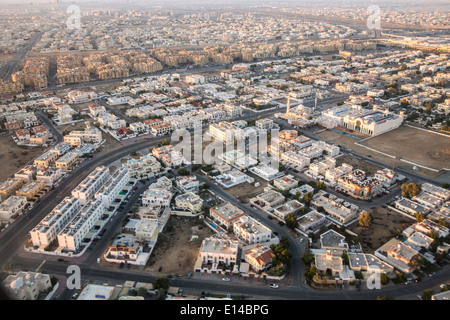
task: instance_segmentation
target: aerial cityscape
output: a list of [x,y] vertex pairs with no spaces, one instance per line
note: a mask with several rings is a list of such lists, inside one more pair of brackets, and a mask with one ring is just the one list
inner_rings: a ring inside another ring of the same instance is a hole
[[[334,0],[226,1],[190,0],[182,1],[108,0],[80,1],[58,0],[0,1],[0,146],[0,300],[176,300],[178,315],[269,315],[271,300],[449,300],[450,289],[450,2],[443,0],[342,1]],[[242,310],[230,303],[245,300],[252,303]],[[222,310],[207,307],[214,303],[228,303]]]

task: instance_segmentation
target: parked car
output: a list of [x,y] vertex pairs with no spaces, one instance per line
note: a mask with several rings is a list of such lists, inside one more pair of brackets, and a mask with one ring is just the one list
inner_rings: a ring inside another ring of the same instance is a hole
[[228,282],[232,280],[229,278],[222,278],[223,281],[227,281]]
[[279,288],[278,284],[272,284],[274,283],[270,284],[270,288],[274,288],[275,289]]

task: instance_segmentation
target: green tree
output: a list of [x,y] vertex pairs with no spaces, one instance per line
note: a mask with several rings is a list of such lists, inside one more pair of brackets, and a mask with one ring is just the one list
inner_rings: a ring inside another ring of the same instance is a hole
[[385,273],[381,274],[380,281],[382,285],[386,285],[390,282],[390,278],[385,274],[383,274]]
[[275,266],[279,265],[280,263],[283,264],[288,264],[291,257],[291,255],[288,250],[289,246],[289,241],[287,237],[282,237],[280,243],[276,245],[272,244],[270,247],[273,251],[275,255],[275,256],[272,260],[272,265]]
[[402,196],[409,198],[412,198],[420,193],[421,189],[421,186],[418,184],[412,183],[412,182],[408,184],[403,184],[401,187],[402,192]]
[[408,265],[412,268],[415,269],[419,269],[423,263],[423,258],[419,256],[415,258],[410,261]]
[[398,274],[397,272],[396,279],[398,283],[404,283],[406,280],[406,275],[401,272],[399,272]]
[[166,278],[160,277],[162,278],[158,278],[152,282],[153,288],[155,290],[163,289],[164,290],[168,290],[169,288],[169,280]]
[[326,184],[323,182],[318,182],[315,187],[316,187],[317,190],[325,190],[326,188]]
[[297,219],[296,215],[291,213],[291,214],[286,215],[285,220],[286,226],[292,229],[294,229],[297,225]]
[[310,206],[310,203],[313,197],[313,193],[309,192],[305,194],[302,200],[303,202],[306,206]]
[[422,300],[431,300],[432,296],[436,293],[432,290],[424,290],[422,296]]
[[349,265],[349,257],[346,251],[344,250],[341,256],[344,265]]
[[185,168],[182,168],[178,170],[178,174],[181,176],[185,176],[190,174],[190,171]]
[[364,212],[359,215],[358,219],[360,226],[365,227],[369,227],[371,225],[372,221],[372,217],[369,212]]
[[439,218],[437,221],[437,222],[440,226],[447,227],[448,227],[448,223],[446,222],[445,218]]
[[304,276],[305,274],[305,278],[309,281],[311,281],[315,275],[316,275],[317,271],[316,267],[312,266],[310,268],[306,270]]
[[416,212],[416,220],[418,223],[422,222],[425,218],[423,213]]
[[137,296],[141,296],[143,297],[147,295],[147,289],[143,288],[145,287],[142,287],[138,288],[137,292]]
[[310,249],[307,249],[303,255],[302,257],[302,261],[306,264],[308,265],[312,263],[314,260],[314,256],[311,251]]

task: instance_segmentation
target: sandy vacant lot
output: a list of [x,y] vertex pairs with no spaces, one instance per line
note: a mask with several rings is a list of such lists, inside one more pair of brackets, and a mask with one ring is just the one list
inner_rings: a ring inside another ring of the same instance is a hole
[[372,175],[379,170],[384,168],[380,167],[363,160],[352,156],[346,155],[347,156],[343,156],[336,158],[336,166],[339,166],[343,164],[341,163],[346,163],[353,166],[355,168],[365,171],[368,176]]
[[[225,190],[232,195],[237,198],[244,202],[248,202],[252,198],[263,192],[266,186],[267,188],[268,182],[251,173],[246,172],[246,174],[254,178],[255,178],[255,182],[251,184],[247,182],[239,184],[239,185],[223,190]],[[254,187],[257,182],[261,183],[259,187]]]
[[[316,134],[316,136],[327,141],[349,149],[358,154],[368,157],[385,164],[390,167],[397,167],[429,177],[434,178],[438,177],[442,172],[437,173],[426,169],[420,168],[416,171],[413,169],[413,165],[384,155],[363,147],[367,146],[379,151],[396,156],[402,155],[406,160],[415,162],[433,168],[432,163],[439,163],[438,168],[445,167],[445,163],[450,163],[450,155],[445,151],[446,143],[448,148],[449,142],[445,142],[445,137],[435,134],[412,128],[404,127],[400,128],[368,140],[362,143],[364,146],[360,146],[354,143],[360,141],[354,138],[328,130]],[[432,158],[428,158],[432,152],[434,145],[435,154]],[[429,143],[422,140],[425,137],[430,140]],[[400,142],[402,138],[410,141]],[[437,161],[436,157],[441,160]],[[399,132],[399,136],[395,135]]]
[[358,235],[364,253],[369,253],[373,254],[375,250],[380,247],[409,226],[416,222],[414,220],[406,217],[396,212],[380,207],[372,210],[373,221],[370,227],[366,228],[360,226],[357,221],[347,228]]
[[[162,275],[181,274],[185,275],[194,271],[194,267],[201,244],[202,240],[214,234],[214,233],[209,227],[197,225],[197,218],[191,218],[171,216],[163,232],[159,235],[157,243],[144,271]],[[198,240],[189,243],[189,241],[193,235],[198,235]]]
[[436,169],[440,169],[445,167],[449,167],[450,159],[450,136],[446,136],[410,127],[404,126],[397,129],[365,141],[361,144],[386,153],[418,164]]
[[17,171],[25,165],[40,155],[45,151],[45,148],[39,147],[35,147],[19,146],[15,144],[12,138],[8,136],[9,137],[0,137],[0,164],[1,162],[0,171],[0,181],[4,180]]

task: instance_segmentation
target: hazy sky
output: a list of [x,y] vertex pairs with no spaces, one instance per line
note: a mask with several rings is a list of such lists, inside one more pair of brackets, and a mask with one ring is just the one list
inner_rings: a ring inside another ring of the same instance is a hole
[[[63,4],[84,4],[88,3],[92,5],[99,4],[110,4],[114,5],[123,4],[144,4],[158,3],[159,5],[168,4],[168,5],[177,3],[187,5],[193,5],[197,4],[200,6],[208,3],[225,4],[229,3],[230,5],[235,4],[245,5],[246,4],[269,3],[274,5],[279,4],[288,3],[292,5],[297,3],[306,6],[310,5],[315,6],[328,3],[333,6],[337,5],[348,6],[352,4],[362,5],[360,6],[376,4],[383,6],[389,5],[398,6],[404,4],[406,10],[415,5],[423,6],[444,5],[450,7],[450,0],[313,0],[315,1],[307,0],[93,0],[62,0]],[[13,4],[48,3],[50,0],[0,0],[0,4]]]

